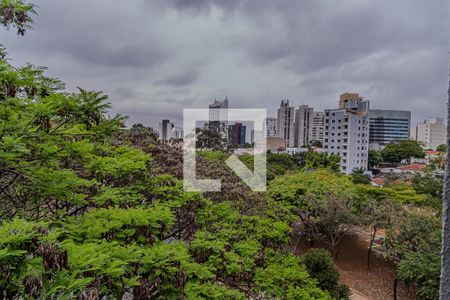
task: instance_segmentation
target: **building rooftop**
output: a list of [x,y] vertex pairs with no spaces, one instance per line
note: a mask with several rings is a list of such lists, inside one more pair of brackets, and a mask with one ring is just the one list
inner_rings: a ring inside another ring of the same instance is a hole
[[426,167],[426,165],[425,164],[413,163],[411,164],[406,165],[402,166],[396,168],[403,171],[410,171],[419,172],[423,171]]

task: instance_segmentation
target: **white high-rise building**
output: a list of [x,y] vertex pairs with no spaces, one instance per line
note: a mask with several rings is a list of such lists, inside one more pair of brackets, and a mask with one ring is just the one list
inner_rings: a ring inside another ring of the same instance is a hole
[[352,173],[356,169],[367,169],[368,161],[369,131],[369,101],[363,101],[362,97],[356,94],[345,93],[340,96],[340,108],[336,109],[325,109],[325,128],[324,147],[328,153],[333,153],[338,154],[341,158],[340,164],[341,172],[348,174]]
[[171,140],[176,140],[183,139],[183,132],[182,128],[178,127],[177,127],[167,119],[163,119],[159,124],[159,139],[163,142],[167,142]]
[[209,121],[213,122],[216,121],[223,122],[226,128],[227,124],[228,126],[227,114],[224,110],[228,109],[229,107],[229,102],[228,97],[225,97],[225,99],[221,101],[216,100],[215,99],[213,103],[209,105]]
[[310,143],[313,142],[320,142],[322,145],[324,141],[324,128],[325,130],[324,123],[324,116],[325,116],[324,112],[313,112],[311,131],[312,134],[310,139]]
[[301,105],[296,109],[295,114],[295,128],[294,143],[295,147],[299,147],[308,146],[310,143],[312,135],[313,113],[313,109],[306,105]]
[[264,124],[266,132],[266,137],[277,137],[277,119],[275,118],[266,118]]
[[438,146],[442,144],[446,144],[446,127],[443,118],[435,118],[433,119],[426,120],[422,123],[418,123],[416,127],[412,134],[413,139],[417,141],[427,148],[431,148],[434,149]]
[[278,128],[277,136],[283,138],[285,141],[286,147],[294,147],[294,107],[289,107],[289,100],[282,100],[280,106],[278,110],[277,119],[277,130]]
[[209,122],[220,122],[220,130],[225,139],[228,140],[228,113],[227,111],[229,107],[229,102],[228,97],[225,97],[225,99],[221,101],[219,101],[215,99],[213,103],[209,105]]

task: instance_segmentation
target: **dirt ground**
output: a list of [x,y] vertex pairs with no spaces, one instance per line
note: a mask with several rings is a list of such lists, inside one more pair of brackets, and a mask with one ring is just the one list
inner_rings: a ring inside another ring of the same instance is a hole
[[[392,299],[392,286],[394,273],[392,264],[381,256],[372,254],[371,259],[370,269],[367,269],[367,253],[369,242],[369,235],[364,232],[355,232],[353,236],[345,237],[341,242],[341,249],[335,262],[339,270],[341,277],[341,281],[348,285],[353,291],[352,299],[357,300],[388,300]],[[399,283],[397,291],[398,300],[411,300],[415,299],[413,288],[409,288]],[[307,251],[310,247],[308,243],[300,242],[297,250],[297,254],[301,254]],[[328,249],[326,243],[316,241],[313,247]]]

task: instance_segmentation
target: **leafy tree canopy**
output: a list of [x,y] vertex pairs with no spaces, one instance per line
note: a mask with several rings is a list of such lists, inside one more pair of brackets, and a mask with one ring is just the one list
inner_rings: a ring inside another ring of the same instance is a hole
[[390,143],[381,151],[382,157],[384,162],[397,163],[401,162],[403,160],[409,160],[413,157],[418,158],[424,158],[425,154],[423,148],[416,141],[412,140],[405,140],[403,141]]
[[23,35],[25,34],[26,30],[31,28],[32,20],[31,15],[36,14],[34,5],[21,0],[0,0],[0,24],[1,24],[8,29],[12,27],[16,28],[18,34]]

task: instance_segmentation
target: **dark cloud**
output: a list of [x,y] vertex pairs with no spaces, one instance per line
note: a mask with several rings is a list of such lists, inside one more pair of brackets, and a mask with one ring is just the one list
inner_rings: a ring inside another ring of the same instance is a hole
[[160,80],[157,81],[156,84],[163,85],[180,86],[184,86],[192,84],[196,82],[198,78],[199,75],[197,70],[188,70],[187,72],[183,72],[179,74],[175,74],[168,77],[164,79]]
[[338,2],[329,0],[262,0],[254,1],[232,0],[130,0],[82,0],[76,1],[36,0],[39,14],[35,19],[35,29],[20,38],[13,32],[0,32],[2,41],[17,64],[29,62],[50,67],[49,74],[65,81],[70,88],[78,86],[100,90],[110,95],[113,111],[130,115],[130,123],[138,121],[155,127],[161,118],[181,119],[183,107],[204,107],[215,98],[230,97],[232,107],[267,107],[270,114],[274,114],[280,99],[289,98],[295,105],[306,104],[322,109],[336,106],[339,94],[346,90],[358,92],[372,101],[372,107],[391,109],[412,109],[414,121],[444,114],[448,74],[448,59],[450,19],[448,0],[425,1],[403,0],[394,1],[344,0]]
[[98,41],[79,41],[68,47],[64,47],[61,51],[69,55],[71,55],[79,62],[89,64],[95,64],[112,68],[120,67],[141,68],[150,67],[165,60],[166,57],[163,52],[158,49],[153,49],[144,44],[138,45],[120,45],[120,41],[118,41],[118,45],[108,46]]
[[169,5],[181,10],[186,11],[193,13],[210,13],[211,9],[216,8],[221,9],[227,12],[235,11],[240,6],[243,1],[241,0],[164,0],[165,5]]
[[127,98],[135,98],[139,96],[139,94],[134,90],[128,87],[118,87],[114,89],[115,94],[120,97]]

